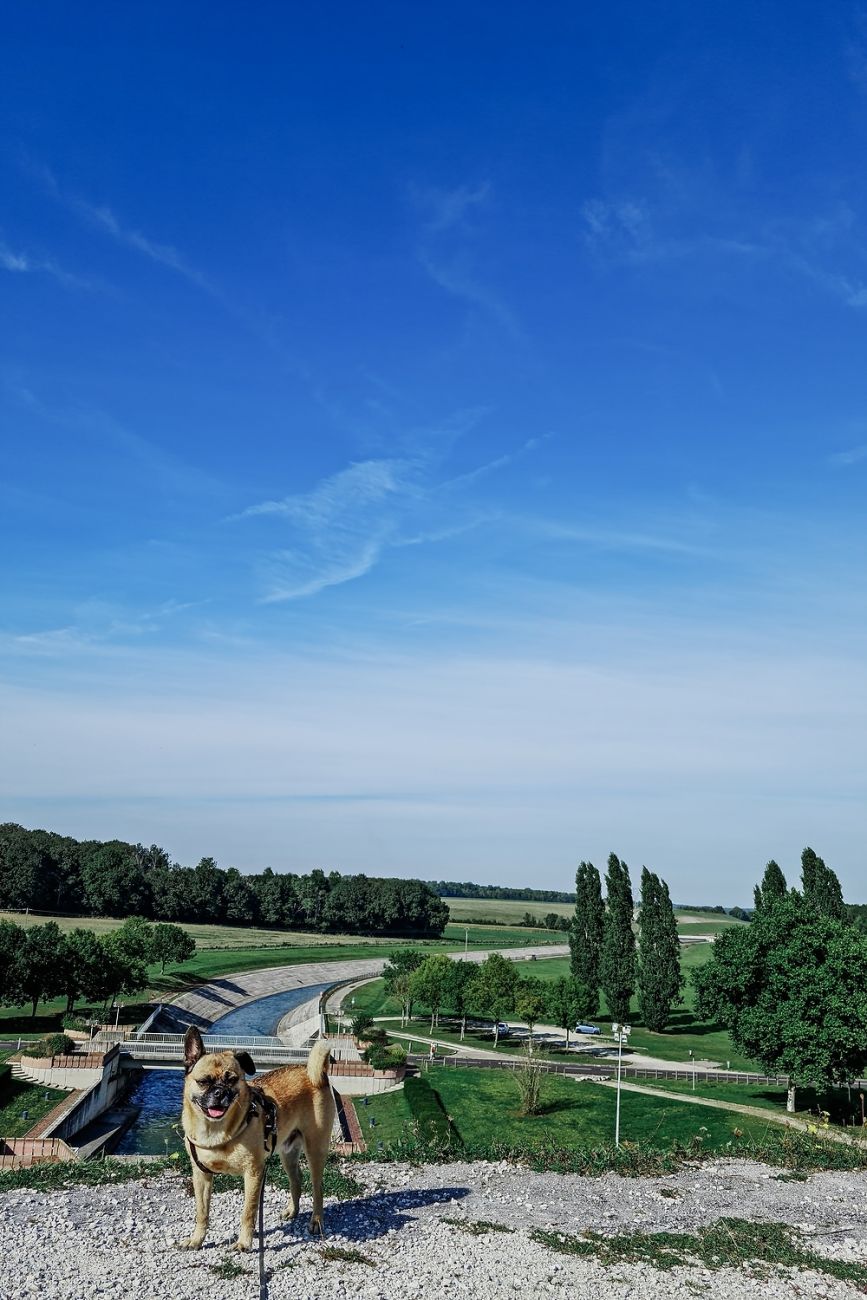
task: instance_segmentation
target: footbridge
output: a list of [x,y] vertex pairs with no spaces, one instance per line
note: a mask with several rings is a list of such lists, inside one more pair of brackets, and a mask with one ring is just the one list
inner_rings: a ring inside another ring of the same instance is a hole
[[[246,1051],[250,1054],[259,1072],[287,1065],[303,1065],[307,1062],[310,1044],[302,1046],[289,1046],[279,1038],[264,1036],[233,1037],[204,1033],[203,1038],[206,1052]],[[118,1043],[122,1064],[127,1068],[146,1069],[184,1069],[184,1035],[167,1033],[146,1033],[130,1039],[121,1039]],[[359,1060],[358,1049],[348,1035],[345,1042],[330,1040],[331,1057],[336,1061]]]

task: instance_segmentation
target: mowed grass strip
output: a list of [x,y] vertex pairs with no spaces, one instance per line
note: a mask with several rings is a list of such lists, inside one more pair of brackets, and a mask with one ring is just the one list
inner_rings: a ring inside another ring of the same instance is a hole
[[[540,1114],[522,1117],[517,1084],[511,1071],[436,1067],[428,1069],[423,1077],[439,1097],[444,1110],[467,1150],[483,1149],[497,1142],[518,1147],[553,1145],[575,1149],[613,1143],[616,1098],[614,1090],[553,1075],[543,1077]],[[624,1092],[621,1097],[621,1138],[628,1142],[663,1147],[700,1138],[704,1149],[724,1149],[738,1131],[759,1141],[767,1129],[762,1121],[677,1101]],[[408,1106],[400,1094],[387,1094],[374,1099],[380,1133],[400,1132]],[[367,1140],[371,1133],[362,1125]]]
[[[447,925],[441,939],[426,940],[409,937],[385,937],[273,929],[256,927],[178,922],[195,939],[198,951],[209,950],[231,951],[294,947],[311,949],[355,946],[374,943],[382,947],[423,946],[458,948],[467,943],[469,947],[517,946],[564,942],[566,937],[545,929],[507,928],[494,925]],[[11,921],[24,929],[54,921],[64,934],[78,927],[100,935],[111,933],[123,924],[123,918],[93,917],[69,917],[5,911],[0,911],[0,919]]]
[[[575,908],[573,903],[528,901],[511,899],[447,897],[442,900],[448,905],[451,921],[488,921],[504,924],[518,924],[527,913],[541,921],[549,912],[570,919],[574,916]],[[691,909],[674,909],[678,925],[686,934],[715,934],[727,928],[745,923],[737,918],[719,913],[699,913]]]
[[25,1136],[37,1122],[67,1096],[67,1092],[19,1080],[6,1075],[0,1078],[0,1136],[7,1138],[17,1138]]

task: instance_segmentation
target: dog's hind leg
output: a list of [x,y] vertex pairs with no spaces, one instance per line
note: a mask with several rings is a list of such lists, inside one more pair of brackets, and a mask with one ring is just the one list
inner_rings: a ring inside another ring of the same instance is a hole
[[192,1235],[179,1243],[181,1249],[200,1249],[208,1227],[213,1176],[193,1165],[192,1176],[196,1209],[196,1221],[194,1230]]
[[323,1175],[329,1147],[330,1133],[325,1135],[314,1133],[309,1140],[305,1138],[305,1151],[310,1170],[313,1201],[313,1210],[309,1223],[309,1234],[324,1236],[323,1213]]
[[300,1206],[301,1184],[300,1162],[301,1146],[300,1139],[296,1138],[281,1149],[280,1156],[281,1162],[288,1179],[290,1194],[283,1215],[283,1219],[293,1221],[297,1218]]

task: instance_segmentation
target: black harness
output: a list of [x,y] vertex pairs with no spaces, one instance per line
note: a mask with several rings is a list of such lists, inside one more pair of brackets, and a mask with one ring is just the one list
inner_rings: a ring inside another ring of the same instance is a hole
[[[266,1156],[270,1157],[276,1148],[278,1123],[276,1102],[259,1088],[249,1085],[250,1101],[245,1121],[237,1133],[219,1147],[207,1150],[218,1150],[237,1141],[251,1123],[261,1115],[263,1122],[263,1140]],[[190,1137],[186,1135],[186,1140],[192,1160],[202,1172],[211,1176],[216,1172],[208,1168],[201,1162],[196,1146]]]

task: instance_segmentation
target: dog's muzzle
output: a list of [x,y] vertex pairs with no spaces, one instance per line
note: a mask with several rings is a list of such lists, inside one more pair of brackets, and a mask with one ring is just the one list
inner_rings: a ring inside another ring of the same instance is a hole
[[221,1119],[225,1114],[236,1098],[237,1093],[227,1088],[214,1088],[196,1098],[197,1103],[209,1119]]

